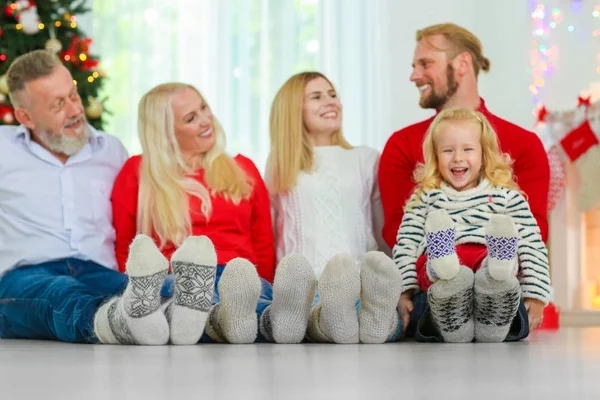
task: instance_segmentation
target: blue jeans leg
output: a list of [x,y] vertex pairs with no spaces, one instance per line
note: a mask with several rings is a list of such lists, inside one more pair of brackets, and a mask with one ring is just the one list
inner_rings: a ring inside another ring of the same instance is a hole
[[[257,303],[256,310],[259,322],[260,324],[260,318],[262,314],[272,301],[272,287],[267,281],[261,278],[261,292]],[[216,272],[215,287],[212,304],[214,305],[221,301],[218,289],[218,284],[225,267],[224,265],[219,265]],[[210,337],[205,330],[200,340],[202,342],[211,343],[215,343],[215,340]],[[266,342],[266,338],[261,334],[257,325],[258,334],[256,342]]]
[[111,297],[122,293],[126,288],[128,281],[128,275],[119,272],[102,266],[93,262],[74,259],[66,259],[67,267],[71,276],[83,284],[102,295]]
[[[115,275],[115,271],[91,263],[70,259],[66,259],[41,264],[21,267],[9,271],[0,278],[0,338],[47,339],[81,343],[97,342],[93,329],[93,318],[98,307],[109,298],[117,294],[108,292],[111,287],[115,290],[122,290],[122,277]],[[76,264],[83,270],[88,266],[93,270],[94,280],[105,281],[98,290],[80,281],[72,276],[73,270],[69,267]]]

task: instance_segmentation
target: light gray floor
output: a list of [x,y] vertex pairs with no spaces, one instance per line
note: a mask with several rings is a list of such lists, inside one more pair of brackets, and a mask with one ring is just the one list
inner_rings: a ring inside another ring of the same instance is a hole
[[555,332],[537,332],[526,341],[514,344],[476,344],[454,345],[403,343],[380,345],[201,345],[186,347],[141,347],[74,345],[51,342],[0,340],[0,399],[75,399],[80,400],[103,399],[200,399],[401,399],[525,399],[600,399],[600,328],[572,329]]

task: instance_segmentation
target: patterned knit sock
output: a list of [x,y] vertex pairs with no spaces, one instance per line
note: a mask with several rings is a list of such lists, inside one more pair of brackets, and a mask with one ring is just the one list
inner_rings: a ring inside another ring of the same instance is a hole
[[311,339],[318,342],[330,342],[344,344],[359,343],[359,325],[356,304],[360,297],[360,276],[353,258],[347,254],[338,254],[329,261],[323,271],[318,284],[319,289],[320,301],[312,310],[308,328],[308,334]]
[[495,280],[505,280],[512,276],[514,277],[517,272],[517,251],[518,235],[517,230],[511,218],[505,215],[492,215],[486,227],[486,240],[488,252],[488,263],[489,273]]
[[455,248],[455,224],[451,218],[445,210],[441,209],[429,213],[426,220],[425,227],[425,231],[428,254],[426,268],[428,276],[432,282],[441,279],[449,280],[455,277],[459,273],[460,265]]
[[160,291],[167,273],[169,263],[157,248],[151,238],[144,235],[138,235],[131,244],[129,255],[126,265],[129,281],[123,295],[112,299],[100,307],[94,318],[94,330],[101,343],[116,344],[165,345],[169,339],[169,326],[166,318],[161,309],[161,302]]
[[433,320],[439,329],[445,342],[452,343],[466,343],[471,342],[474,336],[473,307],[473,291],[474,275],[471,269],[461,266],[457,275],[453,278],[449,280],[440,279],[432,284],[428,291],[428,299]]
[[237,344],[253,343],[256,339],[258,330],[258,320],[256,312],[256,307],[261,291],[261,282],[254,265],[244,258],[236,258],[228,262],[221,276],[218,286],[221,301],[213,306],[210,311],[206,327],[207,332],[215,341]]
[[171,263],[175,280],[174,300],[167,310],[170,327],[170,337],[173,344],[189,345],[196,344],[199,340],[203,332],[213,298],[217,262],[217,258],[213,244],[206,236],[192,236],[187,238],[172,256]]
[[402,288],[402,278],[399,270],[393,260],[381,252],[371,251],[364,256],[360,272],[361,284],[361,300],[359,312],[360,342],[365,343],[383,343],[397,332],[399,323],[397,307]]
[[513,320],[517,313],[521,297],[520,285],[518,279],[514,276],[510,276],[504,280],[496,280],[491,275],[485,259],[482,266],[475,275],[474,293],[475,299],[475,337],[478,342],[502,342],[507,336]]
[[273,286],[273,298],[272,303],[265,311],[261,317],[260,326],[261,331],[268,340],[278,343],[300,343],[305,337],[312,304],[315,295],[316,283],[316,276],[308,260],[300,255],[293,254],[285,257],[280,261],[276,270]]

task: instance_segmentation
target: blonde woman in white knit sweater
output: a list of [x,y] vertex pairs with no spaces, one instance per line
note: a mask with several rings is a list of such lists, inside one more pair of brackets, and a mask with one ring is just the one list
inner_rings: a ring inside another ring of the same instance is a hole
[[[520,340],[541,323],[543,309],[549,300],[551,288],[546,247],[542,241],[539,228],[526,200],[512,177],[511,160],[507,154],[501,154],[495,132],[483,114],[469,109],[449,109],[439,113],[433,122],[423,144],[424,162],[415,172],[417,187],[406,207],[393,252],[393,257],[403,276],[403,293],[398,304],[403,319],[418,318],[416,339],[427,341],[469,342],[473,340],[490,342]],[[430,307],[423,314],[427,302]]]
[[[353,147],[342,137],[342,107],[333,84],[322,74],[315,72],[304,72],[291,77],[279,90],[272,104],[270,120],[271,149],[267,167],[266,182],[270,192],[274,219],[277,260],[292,253],[304,256],[304,265],[295,269],[306,271],[304,280],[298,279],[298,290],[304,290],[306,300],[305,306],[308,325],[308,337],[311,341],[342,343],[380,343],[398,338],[402,332],[396,307],[401,288],[401,277],[390,257],[379,251],[387,249],[381,237],[382,213],[377,180],[378,151],[364,147]],[[315,278],[319,281],[315,297]]]

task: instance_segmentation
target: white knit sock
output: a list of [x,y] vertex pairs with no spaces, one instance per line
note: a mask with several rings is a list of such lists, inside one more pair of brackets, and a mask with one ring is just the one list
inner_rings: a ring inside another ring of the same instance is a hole
[[360,341],[364,343],[383,343],[398,330],[399,320],[397,306],[402,288],[402,279],[401,274],[393,260],[381,252],[371,251],[364,256],[360,272],[361,284],[361,299],[359,313]]
[[518,234],[517,229],[510,216],[493,214],[486,227],[486,240],[488,253],[487,264],[490,276],[495,279],[501,281],[516,276],[517,270],[517,256]]
[[313,307],[309,321],[308,333],[311,340],[322,342],[331,342],[343,344],[359,343],[359,325],[356,304],[360,297],[360,276],[353,258],[347,254],[340,254],[333,257],[326,265],[318,282],[320,301],[317,305]]
[[94,326],[95,332],[101,343],[116,344],[165,345],[169,339],[169,326],[166,318],[161,309],[161,299],[160,292],[168,270],[168,261],[157,248],[151,238],[144,235],[137,235],[130,247],[129,255],[126,265],[129,281],[123,295],[113,298],[99,308],[94,319]]
[[521,294],[520,285],[518,279],[513,275],[503,280],[496,280],[491,275],[486,258],[475,275],[474,292],[475,302],[474,306],[475,324],[475,337],[478,342],[501,342],[505,340],[509,332],[511,324],[517,313],[521,298]]
[[265,311],[261,317],[261,331],[268,340],[278,343],[300,343],[305,337],[312,304],[315,295],[316,283],[316,277],[313,269],[307,259],[300,255],[292,254],[285,257],[280,261],[276,270],[273,286],[273,298],[272,303]]
[[457,275],[453,278],[449,280],[440,279],[432,284],[427,293],[433,321],[439,329],[445,342],[452,343],[466,343],[471,342],[474,336],[473,305],[473,293],[474,275],[471,269],[461,266]]
[[212,303],[215,284],[217,258],[213,244],[210,239],[205,236],[191,236],[186,239],[180,247],[176,250],[171,259],[173,274],[175,279],[174,288],[174,300],[167,310],[170,327],[170,336],[172,344],[190,345],[198,342],[203,332]]
[[258,320],[256,312],[256,308],[261,291],[261,283],[255,266],[247,260],[240,258],[236,258],[227,263],[218,284],[220,302],[212,307],[206,329],[210,336],[217,340],[235,344],[252,343],[256,340],[258,329]]
[[427,263],[426,268],[428,276],[433,283],[438,279],[448,280],[453,278],[459,273],[460,265],[455,248],[455,224],[451,218],[445,210],[441,209],[430,212],[427,216],[425,225],[425,229],[427,248]]

